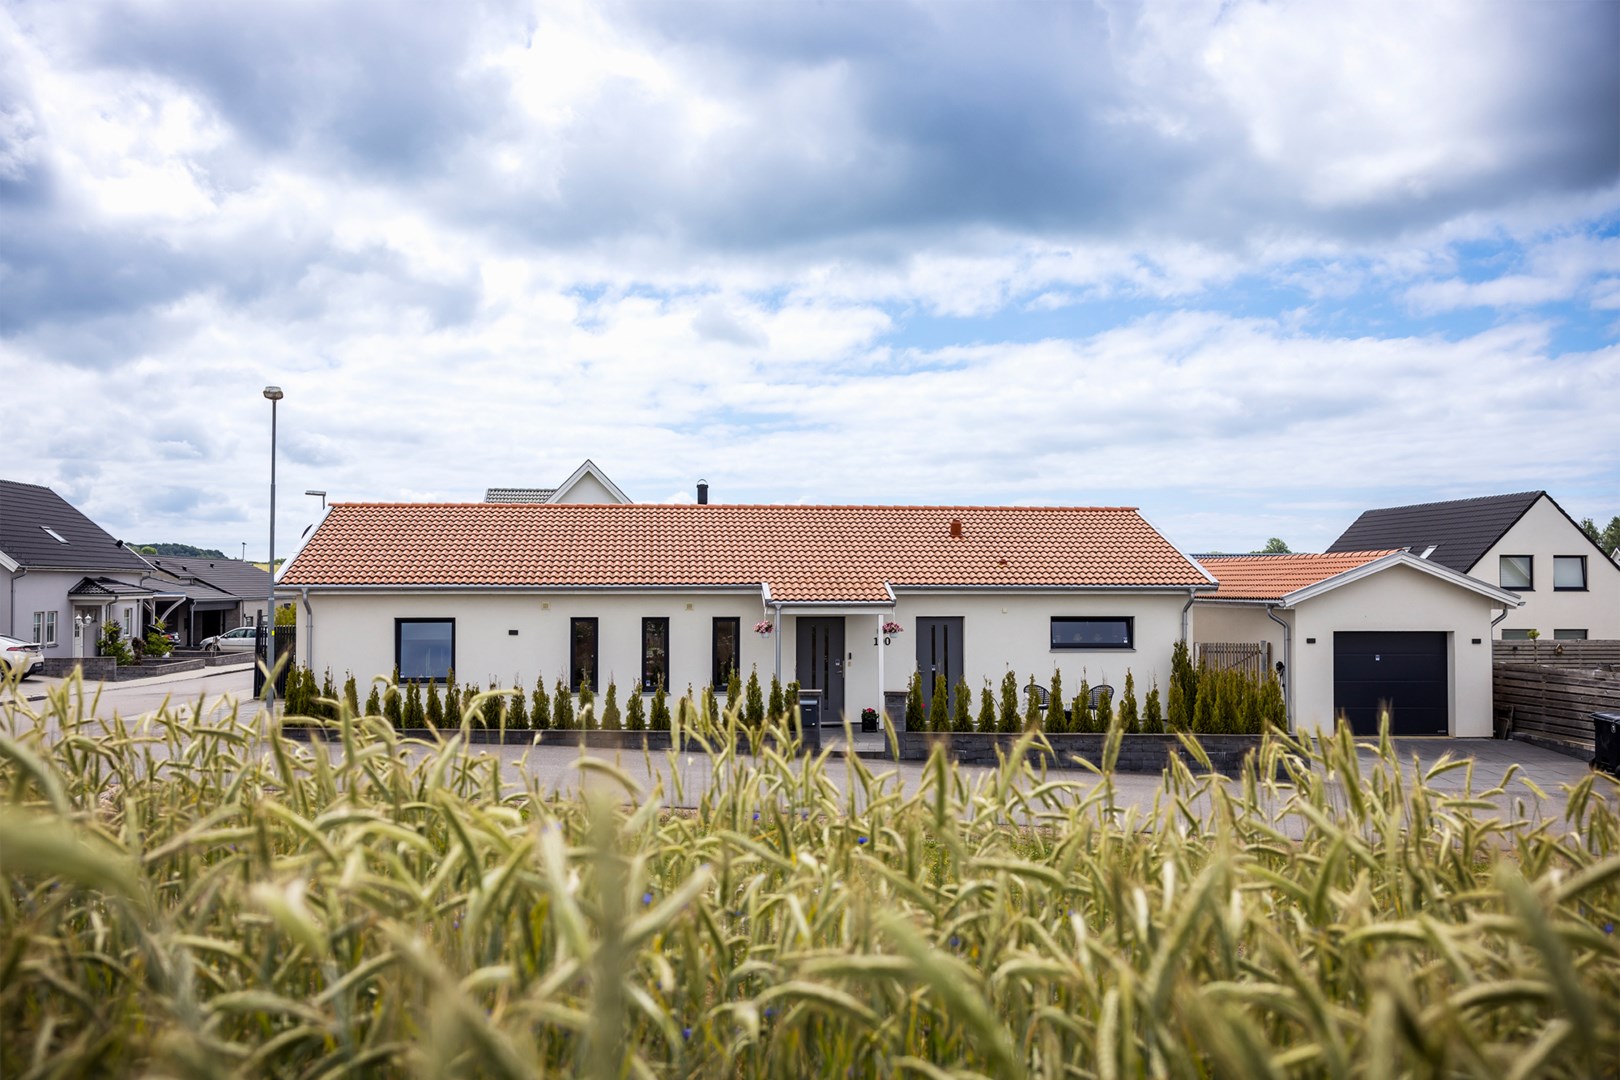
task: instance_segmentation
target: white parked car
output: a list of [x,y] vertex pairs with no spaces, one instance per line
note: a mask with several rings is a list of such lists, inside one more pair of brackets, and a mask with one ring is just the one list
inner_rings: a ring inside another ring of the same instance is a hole
[[203,639],[200,646],[205,652],[255,652],[257,637],[257,627],[246,626],[234,629],[223,634]]
[[0,635],[0,662],[9,671],[21,670],[21,678],[27,678],[44,668],[43,654],[39,644],[6,636]]

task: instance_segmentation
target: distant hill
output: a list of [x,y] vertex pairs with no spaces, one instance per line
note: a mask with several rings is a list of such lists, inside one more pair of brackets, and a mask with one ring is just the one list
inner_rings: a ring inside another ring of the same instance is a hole
[[137,549],[141,554],[174,557],[225,558],[224,552],[216,549],[205,549],[186,544],[172,543],[140,544]]

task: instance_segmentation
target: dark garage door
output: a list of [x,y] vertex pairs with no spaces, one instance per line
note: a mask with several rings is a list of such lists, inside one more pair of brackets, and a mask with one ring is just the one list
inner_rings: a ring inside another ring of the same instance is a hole
[[1347,716],[1354,732],[1359,735],[1377,734],[1380,709],[1389,708],[1393,735],[1444,735],[1448,733],[1447,655],[1445,632],[1336,632],[1334,636],[1334,716]]

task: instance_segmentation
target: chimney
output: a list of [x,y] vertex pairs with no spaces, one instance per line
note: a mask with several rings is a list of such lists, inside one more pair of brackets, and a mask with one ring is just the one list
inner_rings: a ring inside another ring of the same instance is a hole
[[709,486],[706,480],[700,479],[697,484],[697,503],[700,505],[708,505]]
[[950,524],[949,534],[953,538],[961,538],[963,535],[963,526],[960,518],[953,518]]

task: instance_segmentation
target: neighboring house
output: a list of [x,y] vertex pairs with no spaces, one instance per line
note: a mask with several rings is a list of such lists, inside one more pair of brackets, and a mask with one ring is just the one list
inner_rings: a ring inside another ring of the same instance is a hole
[[631,500],[588,458],[578,469],[557,488],[487,488],[484,503],[497,504],[541,503],[550,504],[628,504]]
[[253,563],[219,557],[195,556],[146,556],[156,573],[144,582],[153,590],[156,617],[162,620],[168,630],[178,633],[183,646],[194,647],[207,638],[240,626],[257,624],[265,615],[270,582],[269,573]]
[[50,671],[58,667],[52,661],[98,654],[96,644],[103,626],[116,620],[129,635],[141,635],[148,621],[153,592],[142,580],[151,572],[151,566],[46,486],[0,480],[0,624],[8,635],[40,642]]
[[1193,606],[1194,641],[1198,643],[1266,643],[1282,677],[1293,729],[1331,729],[1336,717],[1346,715],[1357,734],[1376,734],[1380,709],[1388,707],[1395,734],[1489,737],[1492,733],[1491,624],[1498,612],[1516,610],[1522,601],[1514,594],[1402,549],[1358,552],[1196,557],[1220,583],[1215,592],[1199,596]]
[[1544,639],[1620,639],[1620,569],[1544,490],[1365,511],[1327,550],[1332,553],[1403,547],[1420,557],[1519,595],[1525,603],[1498,626],[1496,636],[1506,640],[1526,638],[1533,629]]
[[402,678],[429,679],[532,687],[537,677],[602,690],[612,678],[623,692],[723,686],[731,668],[824,691],[828,718],[884,705],[920,667],[928,695],[936,672],[977,692],[1012,669],[1024,685],[1062,670],[1066,689],[1078,691],[1082,677],[1121,689],[1129,669],[1141,694],[1167,680],[1173,644],[1184,637],[1191,600],[1215,582],[1131,508],[722,505],[416,504],[336,504],[277,582],[279,597],[300,604],[297,652],[311,667],[366,679],[398,669]]

